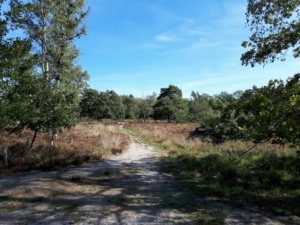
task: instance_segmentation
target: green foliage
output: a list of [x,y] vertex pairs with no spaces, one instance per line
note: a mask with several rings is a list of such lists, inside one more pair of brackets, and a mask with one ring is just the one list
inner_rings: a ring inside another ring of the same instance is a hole
[[177,109],[176,106],[172,100],[168,97],[161,97],[157,102],[154,107],[154,118],[159,119],[166,119],[170,122],[173,118],[174,120],[174,114],[175,114]]
[[251,91],[252,94],[246,93],[241,98],[239,102],[234,106],[235,110],[235,118],[239,128],[236,132],[240,132],[240,137],[247,140],[251,140],[255,142],[271,141],[274,143],[299,145],[300,143],[299,123],[300,113],[299,109],[300,89],[299,74],[296,74],[293,78],[289,78],[286,83],[280,80],[271,80],[268,85]]
[[[84,0],[72,0],[55,2],[46,0],[34,0],[25,2],[17,0],[10,0],[10,11],[5,13],[5,23],[1,21],[0,25],[5,27],[7,21],[11,26],[1,33],[1,63],[1,82],[0,86],[1,106],[0,114],[4,116],[0,122],[1,126],[11,125],[15,126],[14,131],[27,127],[37,132],[41,130],[46,131],[52,130],[54,132],[62,128],[68,128],[76,124],[78,113],[79,95],[81,90],[86,84],[85,82],[88,77],[87,72],[82,72],[80,66],[76,64],[79,52],[73,42],[76,38],[81,37],[85,32],[83,21],[86,17],[88,12],[84,10],[85,5]],[[6,40],[2,37],[12,30],[17,29],[24,31],[27,40],[22,40],[18,38]]]
[[171,99],[182,98],[182,91],[177,87],[173,85],[169,85],[169,87],[167,88],[161,88],[161,90],[160,94],[157,99],[158,100],[162,98],[167,97]]
[[138,99],[135,99],[132,94],[128,96],[124,95],[126,96],[122,96],[123,104],[125,108],[125,119],[137,119],[139,117],[139,113],[140,109],[139,106]]
[[153,107],[154,111],[153,115],[154,119],[165,119],[169,121],[170,123],[173,119],[177,122],[182,122],[187,121],[188,115],[187,117],[188,109],[188,100],[183,99],[182,96],[182,91],[177,87],[173,85],[169,85],[169,87],[167,88],[161,88],[161,92],[157,99],[156,103]]
[[113,91],[99,92],[99,94],[97,90],[86,88],[83,92],[80,104],[81,110],[81,116],[99,120],[104,119],[124,119],[125,115],[125,108],[122,101],[122,97],[120,97],[117,93]]
[[99,111],[97,110],[99,103],[98,104],[99,98],[98,100],[99,95],[98,91],[93,89],[87,88],[85,88],[82,93],[81,102],[80,100],[81,116],[83,117],[87,117],[98,120],[102,117],[99,115]]
[[[32,109],[32,105],[33,101],[32,97],[36,94],[38,88],[36,84],[36,79],[32,75],[36,61],[36,57],[30,53],[31,45],[29,40],[17,38],[8,38],[5,36],[9,33],[8,20],[6,16],[4,20],[0,20],[1,29],[0,38],[0,129],[1,129],[7,126],[14,126],[18,125],[18,122],[22,122],[31,118],[30,113]],[[1,4],[0,6],[0,12],[1,10]]]
[[[170,156],[162,158],[162,166],[164,170],[172,174],[189,186],[197,193],[203,196],[226,197],[238,203],[260,207],[276,212],[287,215],[300,215],[299,209],[299,203],[297,197],[297,190],[300,184],[299,168],[300,162],[300,158],[295,154],[291,153],[280,155],[273,153],[255,153],[242,156],[236,154],[232,154],[216,152],[207,154],[200,149],[198,155],[190,155],[187,151],[175,156]],[[278,193],[282,196],[286,196],[286,200],[284,197],[277,197]]]
[[[270,81],[268,86],[263,87],[257,90],[253,90],[244,94],[243,98],[236,107],[237,111],[236,117],[240,127],[239,130],[243,138],[251,139],[257,142],[268,140],[278,143],[284,144],[288,143],[300,146],[299,119],[299,73],[285,83],[279,80]],[[247,65],[263,64],[277,60],[285,60],[285,54],[288,49],[293,49],[295,59],[300,56],[299,38],[300,26],[299,18],[300,14],[300,1],[254,0],[249,0],[246,14],[247,18],[247,24],[251,27],[252,35],[249,42],[243,42],[242,46],[249,49],[249,50],[241,56],[242,64]]]
[[183,99],[175,99],[174,102],[177,108],[175,113],[174,114],[174,120],[178,123],[182,123],[187,122],[189,121],[188,114],[189,104],[189,100],[187,99],[181,98]]
[[212,96],[205,94],[200,95],[199,93],[192,92],[192,99],[190,100],[182,98],[181,90],[175,86],[171,85],[167,88],[162,88],[161,93],[157,98],[155,93],[152,94],[143,99],[133,97],[132,95],[126,96],[127,95],[119,96],[113,91],[99,92],[88,88],[83,91],[80,104],[82,117],[88,117],[99,120],[104,119],[142,119],[145,121],[151,118],[156,119],[161,119],[180,123],[187,122],[203,122],[211,126],[220,122],[221,112],[225,110],[227,106],[238,99],[242,93],[241,91],[230,94],[223,92],[218,95]]
[[299,57],[300,53],[299,39],[300,25],[299,19],[300,13],[300,0],[289,1],[267,0],[248,0],[248,4],[246,16],[247,16],[247,23],[250,27],[253,33],[249,42],[243,42],[242,46],[249,49],[249,50],[241,56],[242,64],[254,66],[256,64],[264,64],[268,62],[273,62],[276,60],[284,60],[285,58],[286,50],[291,48],[294,53],[294,57]]
[[299,147],[300,143],[299,123],[300,113],[299,107],[300,103],[300,74],[296,74],[285,82],[281,80],[271,80],[269,84],[260,88],[254,87],[244,92],[237,92],[231,95],[223,92],[219,95],[212,97],[205,95],[200,95],[197,93],[192,93],[193,98],[190,102],[190,115],[193,120],[197,120],[203,124],[206,124],[207,129],[205,134],[209,134],[211,140],[215,143],[220,143],[229,140],[243,140],[252,141],[255,143],[269,142],[283,145],[288,144]]
[[155,105],[156,101],[156,93],[151,94],[153,95],[149,95],[144,99],[140,99],[139,103],[138,101],[139,113],[139,118],[144,120],[142,121],[146,122],[150,117],[153,117],[153,111],[154,113],[153,106]]
[[220,111],[214,109],[215,107],[213,108],[214,103],[214,99],[213,97],[206,94],[201,95],[197,92],[192,92],[191,97],[192,95],[192,98],[189,102],[189,116],[191,121],[193,122],[197,122],[207,124],[211,124],[214,120],[220,116]]
[[[105,102],[107,107],[107,109],[106,113],[107,117],[105,118],[116,119],[124,119],[125,117],[125,108],[122,102],[122,99],[116,92],[112,91],[106,91],[103,95],[104,99],[108,100]],[[101,96],[101,93],[100,94]]]

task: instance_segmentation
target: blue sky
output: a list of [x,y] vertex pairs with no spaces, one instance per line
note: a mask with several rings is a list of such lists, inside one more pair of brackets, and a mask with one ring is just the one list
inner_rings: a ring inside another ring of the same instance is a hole
[[171,84],[178,86],[183,92],[184,97],[189,98],[192,91],[196,91],[200,93],[215,94],[225,91],[231,93],[237,90],[244,90],[250,88],[254,85],[261,86],[267,84],[270,79],[283,79],[283,80],[299,71],[297,61],[288,53],[287,60],[253,68],[241,65],[240,57],[244,50],[241,46],[242,41],[247,40],[250,35],[250,28],[245,26],[246,0],[97,0],[88,0],[91,11],[86,23],[89,36],[84,37],[76,42],[81,51],[79,62],[84,70],[88,71],[90,77],[89,86],[100,91],[114,90],[119,94],[132,94],[136,97],[144,97],[155,92],[159,93],[161,87],[167,87]]

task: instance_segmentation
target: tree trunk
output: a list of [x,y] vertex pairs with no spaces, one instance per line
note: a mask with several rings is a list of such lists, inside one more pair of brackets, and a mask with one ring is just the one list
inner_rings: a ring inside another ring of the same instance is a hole
[[8,164],[8,159],[7,146],[4,145],[2,148],[3,154],[3,162],[4,166],[7,166]]
[[35,141],[37,134],[39,130],[40,129],[36,129],[32,140],[31,142],[30,149],[31,149]]

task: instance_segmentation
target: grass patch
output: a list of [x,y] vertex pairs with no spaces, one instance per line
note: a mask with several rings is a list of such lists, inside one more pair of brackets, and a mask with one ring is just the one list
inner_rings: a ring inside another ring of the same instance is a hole
[[172,174],[178,179],[190,187],[192,190],[200,195],[211,196],[233,200],[238,203],[249,206],[250,205],[283,215],[300,215],[300,197],[299,193],[300,181],[299,177],[300,165],[300,158],[292,155],[286,156],[279,156],[272,154],[253,153],[245,156],[220,154],[197,155],[181,154],[175,157],[162,157],[161,164],[165,171]]
[[240,157],[236,155],[216,154],[211,154],[200,157],[184,154],[173,157],[168,156],[162,158],[161,165],[165,171],[174,175],[178,179],[182,181],[186,184],[195,192],[201,195],[212,197],[226,198],[241,204],[257,206],[279,214],[288,215],[300,215],[299,205],[300,195],[299,187],[300,187],[299,171],[300,161],[299,157],[292,156],[260,155],[256,154]]

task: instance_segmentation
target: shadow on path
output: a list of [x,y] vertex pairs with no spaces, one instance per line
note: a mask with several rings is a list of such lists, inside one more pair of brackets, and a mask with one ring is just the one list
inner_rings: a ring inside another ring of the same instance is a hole
[[70,169],[63,172],[52,172],[34,173],[19,177],[0,179],[0,225],[9,224],[101,224],[109,225],[114,224],[148,225],[161,224],[172,224],[176,225],[191,224],[276,224],[283,224],[273,218],[264,217],[258,213],[240,209],[217,202],[203,200],[194,196],[187,190],[175,182],[172,177],[166,175],[161,172],[152,148],[141,144],[133,143],[125,153],[107,161],[90,164],[84,167]]

